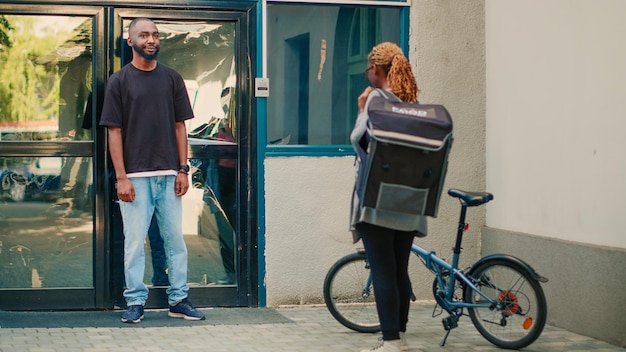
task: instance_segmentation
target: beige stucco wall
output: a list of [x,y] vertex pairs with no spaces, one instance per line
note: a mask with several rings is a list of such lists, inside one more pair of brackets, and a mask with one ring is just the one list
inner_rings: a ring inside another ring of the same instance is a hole
[[[349,199],[354,178],[353,157],[270,157],[265,160],[265,243],[266,277],[260,279],[266,291],[266,306],[322,302],[322,285],[325,274],[334,261],[355,249],[348,231]],[[469,190],[485,190],[485,102],[484,15],[483,1],[414,1],[411,11],[410,59],[414,67],[419,85],[423,92],[420,98],[423,102],[443,104],[449,109],[455,124],[455,133],[445,189],[456,187]],[[439,218],[430,222],[430,236],[420,242],[448,258],[458,218],[458,203],[443,195]],[[464,263],[477,259],[479,251],[479,230],[485,221],[485,209],[472,208],[467,219],[471,226],[464,243]],[[414,280],[420,299],[430,299],[429,288],[433,278],[424,272],[421,279]]]
[[622,228],[623,201],[626,196],[626,162],[623,156],[626,144],[622,135],[626,127],[626,93],[626,48],[623,44],[626,31],[626,2],[619,0],[487,1],[487,76],[488,92],[487,177],[489,186],[504,198],[488,211],[488,226],[576,242],[626,249],[626,237]]
[[548,323],[621,346],[626,346],[624,309],[620,308],[626,286],[626,240],[622,228],[623,200],[626,196],[626,162],[622,156],[626,146],[622,134],[626,127],[624,98],[626,90],[626,48],[623,37],[626,32],[626,2],[619,0],[531,0],[523,1],[487,0],[485,7],[487,82],[487,185],[496,195],[496,201],[489,205],[481,250],[485,254],[497,252],[512,253],[529,262],[550,281],[543,285],[548,303]]

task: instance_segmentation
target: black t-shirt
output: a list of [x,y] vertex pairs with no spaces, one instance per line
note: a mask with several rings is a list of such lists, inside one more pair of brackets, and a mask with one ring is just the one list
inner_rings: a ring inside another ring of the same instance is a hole
[[121,127],[126,173],[163,170],[177,170],[179,165],[175,126],[177,122],[183,121],[194,117],[193,112],[182,76],[174,70],[159,63],[153,71],[143,71],[136,68],[131,64],[127,64],[120,70],[111,76],[107,85],[100,125],[110,127]]

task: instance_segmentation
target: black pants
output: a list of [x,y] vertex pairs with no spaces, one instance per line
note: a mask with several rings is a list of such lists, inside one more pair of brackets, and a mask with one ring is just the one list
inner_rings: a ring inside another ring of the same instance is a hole
[[359,224],[356,229],[360,232],[372,273],[376,304],[382,331],[383,340],[393,340],[399,338],[399,332],[405,332],[408,319],[410,301],[411,285],[407,270],[411,247],[415,232],[405,232],[368,224]]

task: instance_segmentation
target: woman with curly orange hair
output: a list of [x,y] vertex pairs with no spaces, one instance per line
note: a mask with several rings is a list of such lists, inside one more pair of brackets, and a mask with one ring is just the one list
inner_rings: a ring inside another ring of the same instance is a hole
[[427,229],[426,218],[421,216],[417,227],[412,231],[402,231],[362,222],[357,219],[359,186],[364,176],[361,167],[367,159],[368,136],[366,132],[368,119],[367,106],[372,97],[382,94],[374,88],[390,92],[405,102],[417,102],[418,88],[410,65],[399,46],[388,41],[375,46],[369,54],[365,75],[374,87],[368,86],[358,98],[359,114],[350,138],[356,153],[357,186],[353,195],[353,204],[351,223],[355,242],[362,238],[372,275],[377,309],[381,326],[383,343],[379,346],[360,352],[392,352],[408,350],[405,335],[410,303],[411,285],[408,274],[408,264],[412,242],[415,236],[425,237]]

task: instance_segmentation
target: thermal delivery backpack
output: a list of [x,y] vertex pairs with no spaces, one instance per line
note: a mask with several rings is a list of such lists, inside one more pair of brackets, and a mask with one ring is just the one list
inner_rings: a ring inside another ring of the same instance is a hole
[[370,98],[367,110],[369,117],[367,131],[369,139],[367,160],[362,163],[363,171],[361,190],[357,222],[364,222],[400,230],[414,230],[419,215],[436,217],[445,176],[447,171],[447,161],[452,142],[453,125],[450,115],[444,106],[403,102],[391,93],[378,89],[380,95]]

